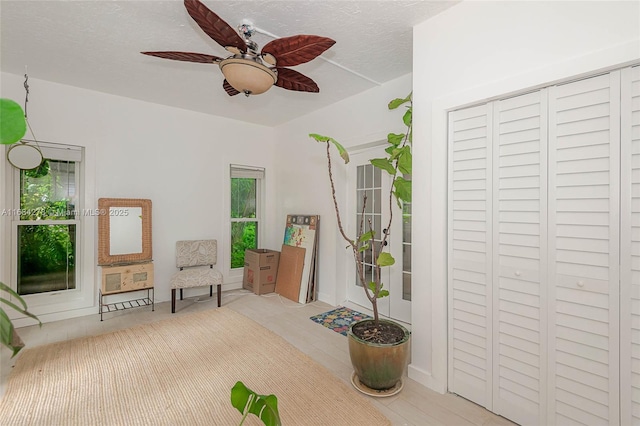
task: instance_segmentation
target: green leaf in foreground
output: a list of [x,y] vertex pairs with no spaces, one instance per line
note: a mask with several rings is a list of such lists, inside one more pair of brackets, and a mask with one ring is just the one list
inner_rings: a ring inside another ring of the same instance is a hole
[[267,426],[281,426],[281,421],[279,415],[277,404],[277,397],[274,395],[260,395],[248,388],[239,380],[231,390],[231,400],[232,406],[236,408],[243,416],[240,425],[244,424],[244,421],[249,413],[256,415]]
[[[39,319],[33,314],[27,311],[27,305],[23,299],[15,291],[5,284],[0,281],[0,343],[12,350],[12,357],[16,355],[24,346],[24,343],[16,332],[11,320],[2,307],[3,304],[10,307],[19,313],[34,319],[39,322],[40,327],[42,324]],[[14,303],[10,300],[2,296],[2,292],[8,293],[11,297],[15,299],[18,304]]]
[[17,142],[26,134],[26,121],[22,107],[14,101],[9,99],[0,98],[0,144],[12,144]]

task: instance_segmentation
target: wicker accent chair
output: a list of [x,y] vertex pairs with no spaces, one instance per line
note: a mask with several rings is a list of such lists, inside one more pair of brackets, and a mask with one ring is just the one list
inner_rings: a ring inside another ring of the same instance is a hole
[[217,285],[217,306],[221,307],[221,287],[223,280],[223,275],[215,266],[217,262],[217,240],[187,240],[187,241],[176,241],[176,266],[180,270],[170,279],[171,295],[171,312],[175,314],[176,294],[176,290],[180,289],[180,300],[183,300],[183,289],[188,288],[206,286],[210,286],[210,297],[213,297],[213,285]]

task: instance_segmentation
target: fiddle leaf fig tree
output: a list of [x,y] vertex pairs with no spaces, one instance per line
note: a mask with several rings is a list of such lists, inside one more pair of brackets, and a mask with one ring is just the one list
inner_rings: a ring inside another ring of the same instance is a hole
[[[391,111],[405,105],[406,109],[402,119],[405,128],[403,133],[389,133],[387,137],[386,157],[371,159],[370,162],[373,166],[386,172],[393,182],[388,195],[388,223],[381,237],[377,237],[370,220],[365,223],[364,219],[367,200],[366,194],[363,198],[361,215],[362,219],[358,225],[353,236],[347,235],[343,225],[338,202],[336,197],[331,158],[331,146],[335,147],[346,165],[349,161],[348,152],[341,144],[331,137],[313,133],[308,135],[314,140],[326,144],[327,167],[335,213],[339,232],[350,248],[355,262],[358,279],[366,295],[372,306],[376,327],[379,323],[377,299],[390,295],[381,279],[381,268],[391,266],[395,263],[395,259],[388,251],[384,251],[393,219],[393,200],[402,209],[402,202],[410,202],[412,194],[411,180],[407,178],[412,172],[412,155],[411,151],[412,137],[412,93],[406,97],[394,99],[387,105]],[[371,258],[375,260],[372,282],[365,279],[363,256],[368,250],[371,254]]]

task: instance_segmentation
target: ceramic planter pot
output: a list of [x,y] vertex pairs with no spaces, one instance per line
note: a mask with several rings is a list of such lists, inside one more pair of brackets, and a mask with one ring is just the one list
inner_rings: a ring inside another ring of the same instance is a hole
[[410,352],[410,333],[407,329],[396,322],[380,319],[381,323],[392,324],[402,329],[405,337],[399,342],[392,344],[383,344],[367,342],[354,335],[352,331],[353,327],[360,323],[374,320],[367,319],[352,323],[348,335],[350,357],[355,372],[360,382],[371,389],[382,390],[391,388],[397,384],[401,379],[408,361]]

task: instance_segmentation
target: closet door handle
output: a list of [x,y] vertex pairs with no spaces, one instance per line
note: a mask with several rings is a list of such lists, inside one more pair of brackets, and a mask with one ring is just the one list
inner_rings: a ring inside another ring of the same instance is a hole
[[578,281],[577,282],[577,286],[580,287],[584,287],[584,281],[580,280]]
[[520,272],[519,270],[515,272],[515,276],[519,276],[517,277],[521,276],[521,270]]

